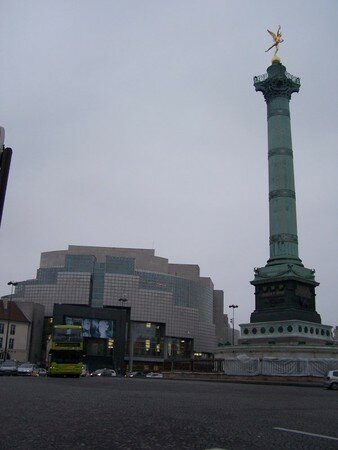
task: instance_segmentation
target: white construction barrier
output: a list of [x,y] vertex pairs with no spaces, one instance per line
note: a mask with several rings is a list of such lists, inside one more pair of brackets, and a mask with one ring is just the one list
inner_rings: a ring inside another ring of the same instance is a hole
[[224,359],[224,373],[228,375],[235,375],[252,376],[259,375],[282,376],[306,376],[323,377],[331,370],[338,369],[338,359],[298,359],[276,358],[267,357],[263,358],[252,358],[245,355],[240,355],[236,358],[228,359]]

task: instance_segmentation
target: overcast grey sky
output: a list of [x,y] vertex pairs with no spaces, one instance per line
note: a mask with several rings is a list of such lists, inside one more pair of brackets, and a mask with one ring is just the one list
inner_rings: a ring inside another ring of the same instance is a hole
[[289,72],[301,78],[301,91],[292,97],[291,110],[297,201],[298,229],[300,258],[307,267],[316,269],[317,280],[321,283],[317,291],[317,310],[326,324],[338,325],[337,275],[337,172],[338,112],[337,89],[338,68],[337,47],[338,2],[334,0],[317,1],[137,0],[0,0],[0,124],[6,128],[6,142],[14,151],[0,236],[0,295],[9,294],[8,281],[35,278],[41,252],[64,249],[70,244],[123,247],[154,248],[158,256],[169,258],[169,262],[199,264],[202,276],[211,276],[216,288],[224,290],[226,313],[230,304],[237,303],[236,323],[247,323],[254,308],[253,267],[265,265],[269,255],[267,138],[266,107],[262,94],[254,91],[252,77],[265,73],[273,54],[264,52],[273,42],[265,29],[275,30],[280,23],[285,41],[280,48],[280,55]]

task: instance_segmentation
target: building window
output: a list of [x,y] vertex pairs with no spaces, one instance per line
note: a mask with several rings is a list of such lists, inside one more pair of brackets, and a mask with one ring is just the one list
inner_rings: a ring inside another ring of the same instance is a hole
[[3,334],[4,332],[4,323],[0,323],[0,334]]
[[146,352],[149,352],[151,347],[151,343],[150,339],[146,339],[145,342],[145,348]]
[[184,359],[191,358],[193,354],[193,339],[182,338],[170,337],[166,337],[167,345],[167,354],[168,358],[173,358],[177,359],[180,358]]
[[16,326],[15,324],[11,324],[10,327],[10,335],[15,335],[15,330]]
[[0,338],[0,348],[2,348],[3,343],[3,339],[1,336]]
[[13,349],[14,347],[14,338],[10,338],[9,341],[8,349],[9,347],[9,349]]
[[147,322],[132,322],[132,329],[133,355],[139,357],[159,357],[163,358],[164,354],[164,325],[155,323]]

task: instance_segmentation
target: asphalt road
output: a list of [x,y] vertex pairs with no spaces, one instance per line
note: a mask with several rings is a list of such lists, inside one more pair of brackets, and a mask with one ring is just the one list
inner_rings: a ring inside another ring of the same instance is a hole
[[105,378],[59,379],[43,378],[0,377],[0,450],[61,449],[164,449],[278,449],[338,449],[338,392],[320,388],[240,384],[173,380]]

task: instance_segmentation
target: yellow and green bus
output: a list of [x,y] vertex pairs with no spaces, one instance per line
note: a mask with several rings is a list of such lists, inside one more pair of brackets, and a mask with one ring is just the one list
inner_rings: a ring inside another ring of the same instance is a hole
[[83,340],[82,327],[79,325],[54,325],[51,346],[49,354],[48,375],[51,376],[63,376],[80,377],[83,367]]

